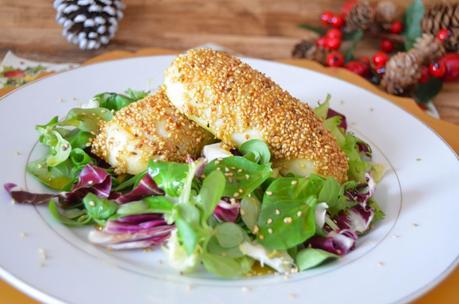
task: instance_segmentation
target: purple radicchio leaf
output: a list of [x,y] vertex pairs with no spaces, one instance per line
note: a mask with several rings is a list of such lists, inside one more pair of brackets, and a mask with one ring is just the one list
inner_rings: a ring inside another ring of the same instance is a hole
[[376,184],[373,179],[369,173],[365,173],[365,178],[367,182],[362,184],[357,185],[355,188],[347,190],[345,193],[346,197],[347,197],[352,201],[354,201],[365,207],[367,204],[368,200],[372,197],[374,193],[376,188]]
[[79,180],[77,184],[72,188],[72,193],[84,189],[89,189],[95,194],[100,197],[104,198],[108,198],[110,194],[111,190],[112,183],[110,175],[106,171],[101,168],[89,164],[84,167],[79,176]]
[[369,229],[371,221],[372,221],[375,213],[372,207],[366,206],[357,205],[340,213],[335,219],[337,224],[340,229],[348,229],[356,232],[361,234],[365,232]]
[[116,202],[123,204],[129,202],[139,200],[145,197],[155,195],[164,195],[164,191],[160,189],[154,181],[149,174],[146,174],[140,181],[138,185],[131,191],[125,194],[120,195],[116,198]]
[[345,115],[342,114],[330,108],[329,107],[327,114],[327,119],[330,118],[337,116],[341,118],[340,124],[337,126],[345,130],[347,130],[347,121]]
[[137,224],[148,221],[163,219],[163,215],[158,213],[147,213],[145,214],[129,215],[117,219],[116,222],[120,223],[133,224]]
[[172,225],[168,225],[163,219],[159,219],[155,220],[151,220],[135,224],[128,224],[117,221],[109,221],[102,231],[96,230],[91,231],[88,236],[90,242],[99,245],[113,249],[118,250],[126,249],[145,248],[157,245],[161,245],[170,235],[171,231],[176,228]]
[[371,146],[367,143],[361,140],[360,139],[357,143],[357,147],[359,152],[360,153],[364,155],[368,158],[371,159],[372,157],[372,151]]
[[240,211],[240,201],[236,200],[231,203],[229,198],[224,197],[219,203],[218,203],[214,211],[214,217],[220,222],[232,222],[234,223],[238,219]]
[[126,222],[122,222],[118,220],[111,220],[107,222],[103,230],[108,233],[135,233],[150,229],[155,227],[168,226],[166,222],[162,217],[142,222],[140,222],[133,224]]
[[20,189],[16,184],[12,183],[4,183],[4,188],[9,194],[14,201],[15,202],[23,204],[31,204],[36,205],[41,204],[48,203],[50,199],[55,198],[58,194],[41,194],[33,193]]
[[333,231],[329,232],[327,236],[315,236],[307,241],[306,245],[316,249],[320,249],[339,255],[345,255],[354,248],[357,238],[357,234],[352,231],[347,229],[343,229],[338,232]]

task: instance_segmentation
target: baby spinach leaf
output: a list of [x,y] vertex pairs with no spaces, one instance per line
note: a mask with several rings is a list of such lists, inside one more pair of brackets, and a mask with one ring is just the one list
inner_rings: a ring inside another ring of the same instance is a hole
[[270,164],[258,164],[240,156],[232,156],[219,160],[215,160],[209,163],[205,168],[205,174],[209,175],[212,171],[217,170],[221,171],[226,177],[226,184],[223,196],[234,197],[243,197],[252,192],[263,183],[266,179],[270,177],[272,170]]
[[328,260],[338,258],[339,256],[320,249],[309,248],[305,248],[297,253],[296,258],[296,264],[300,271],[312,268],[317,266]]

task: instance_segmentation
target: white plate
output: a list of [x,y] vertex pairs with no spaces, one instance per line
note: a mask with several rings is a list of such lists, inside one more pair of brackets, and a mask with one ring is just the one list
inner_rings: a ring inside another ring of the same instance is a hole
[[[447,144],[431,130],[409,114],[387,101],[351,84],[308,70],[276,63],[252,59],[245,59],[254,67],[266,73],[294,95],[313,104],[330,92],[333,97],[332,107],[347,115],[352,130],[370,142],[375,151],[376,160],[385,164],[390,169],[377,190],[376,196],[387,216],[367,235],[360,239],[355,250],[335,263],[286,278],[277,276],[230,280],[216,279],[202,273],[190,277],[176,274],[167,264],[161,250],[117,253],[104,250],[87,243],[85,229],[69,229],[53,221],[45,208],[13,205],[5,192],[0,190],[0,244],[0,273],[3,278],[33,297],[48,303],[184,303],[267,303],[282,303],[286,300],[299,303],[388,303],[409,301],[428,290],[453,270],[458,261],[459,245],[457,234],[459,163],[456,155]],[[45,191],[43,187],[25,174],[24,168],[28,159],[38,152],[33,149],[37,139],[36,124],[46,122],[54,115],[64,115],[71,107],[80,105],[98,92],[107,91],[122,91],[127,88],[154,89],[161,83],[163,71],[173,59],[170,55],[121,60],[91,65],[43,79],[9,94],[0,103],[1,156],[0,163],[0,183],[15,182],[33,191]],[[49,256],[44,266],[40,265],[38,249],[43,248]]]

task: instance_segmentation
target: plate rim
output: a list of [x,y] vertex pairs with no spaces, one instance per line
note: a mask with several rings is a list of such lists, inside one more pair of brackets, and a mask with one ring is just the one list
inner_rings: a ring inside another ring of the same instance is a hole
[[[306,70],[313,73],[318,73],[352,86],[356,88],[364,90],[373,95],[379,97],[387,103],[402,111],[413,118],[424,126],[433,133],[436,137],[440,139],[458,161],[459,155],[443,137],[434,129],[415,115],[405,109],[396,103],[392,102],[389,98],[380,95],[366,87],[362,87],[354,83],[332,75],[323,71],[308,68],[274,60],[268,60],[245,56],[236,56],[243,60],[253,60],[273,64],[286,66],[290,68]],[[57,297],[34,287],[22,279],[15,275],[0,264],[0,277],[13,287],[33,298],[40,301],[44,301],[47,303],[70,303]],[[144,59],[154,57],[173,58],[182,53],[174,54],[150,55],[134,55],[129,57],[112,59],[102,61],[88,64],[83,64],[71,69],[54,73],[31,81],[6,93],[6,94],[0,97],[0,104],[4,103],[4,99],[24,88],[49,78],[58,77],[62,74],[79,69],[87,68],[93,66],[108,64],[119,61],[126,61],[140,59]],[[459,251],[455,258],[441,273],[424,285],[418,288],[402,298],[398,299],[392,303],[397,303],[410,302],[426,294],[441,283],[447,277],[459,266]]]

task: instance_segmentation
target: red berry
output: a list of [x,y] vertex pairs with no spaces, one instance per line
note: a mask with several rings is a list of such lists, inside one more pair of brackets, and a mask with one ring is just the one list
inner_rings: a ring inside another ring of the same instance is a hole
[[345,66],[345,68],[351,71],[356,74],[361,75],[359,76],[365,77],[369,76],[370,68],[369,70],[369,65],[363,62],[356,60],[351,60],[353,61],[349,61]]
[[342,28],[344,26],[345,20],[342,15],[334,15],[330,21],[330,24],[335,28]]
[[326,62],[328,66],[333,67],[338,67],[343,66],[344,62],[344,57],[340,52],[336,51],[334,51],[327,55]]
[[429,70],[426,66],[422,66],[421,73],[421,78],[419,79],[419,83],[424,84],[429,80]]
[[439,61],[441,63],[446,66],[446,72],[443,78],[444,81],[449,81],[447,82],[454,81],[458,79],[459,79],[459,54],[457,53],[448,53],[442,57]]
[[431,63],[429,66],[429,74],[434,77],[439,78],[443,77],[445,75],[446,71],[446,67],[444,63],[440,62],[434,62],[436,63]]
[[325,36],[328,38],[336,38],[341,40],[342,38],[342,33],[339,29],[333,28],[328,30]]
[[333,18],[334,14],[330,11],[325,11],[320,15],[320,19],[323,25],[326,26],[330,25],[331,19]]
[[320,37],[316,42],[316,46],[322,48],[326,48],[327,46],[327,40],[329,40],[325,37]]
[[25,73],[23,71],[19,70],[11,70],[3,73],[3,76],[6,78],[20,78],[25,76]]
[[326,45],[328,49],[335,50],[339,49],[341,44],[341,39],[335,38],[327,38],[326,41]]
[[379,51],[372,56],[372,62],[375,68],[378,69],[384,67],[387,62],[389,58],[389,57],[386,53]]
[[394,44],[391,40],[387,39],[382,39],[380,45],[380,49],[385,52],[388,53],[392,52],[394,49]]
[[397,34],[401,33],[403,29],[403,25],[401,21],[395,21],[391,24],[390,31],[392,33]]
[[442,42],[444,42],[450,35],[450,31],[448,29],[444,28],[440,30],[439,31],[436,36],[436,38],[440,40]]

